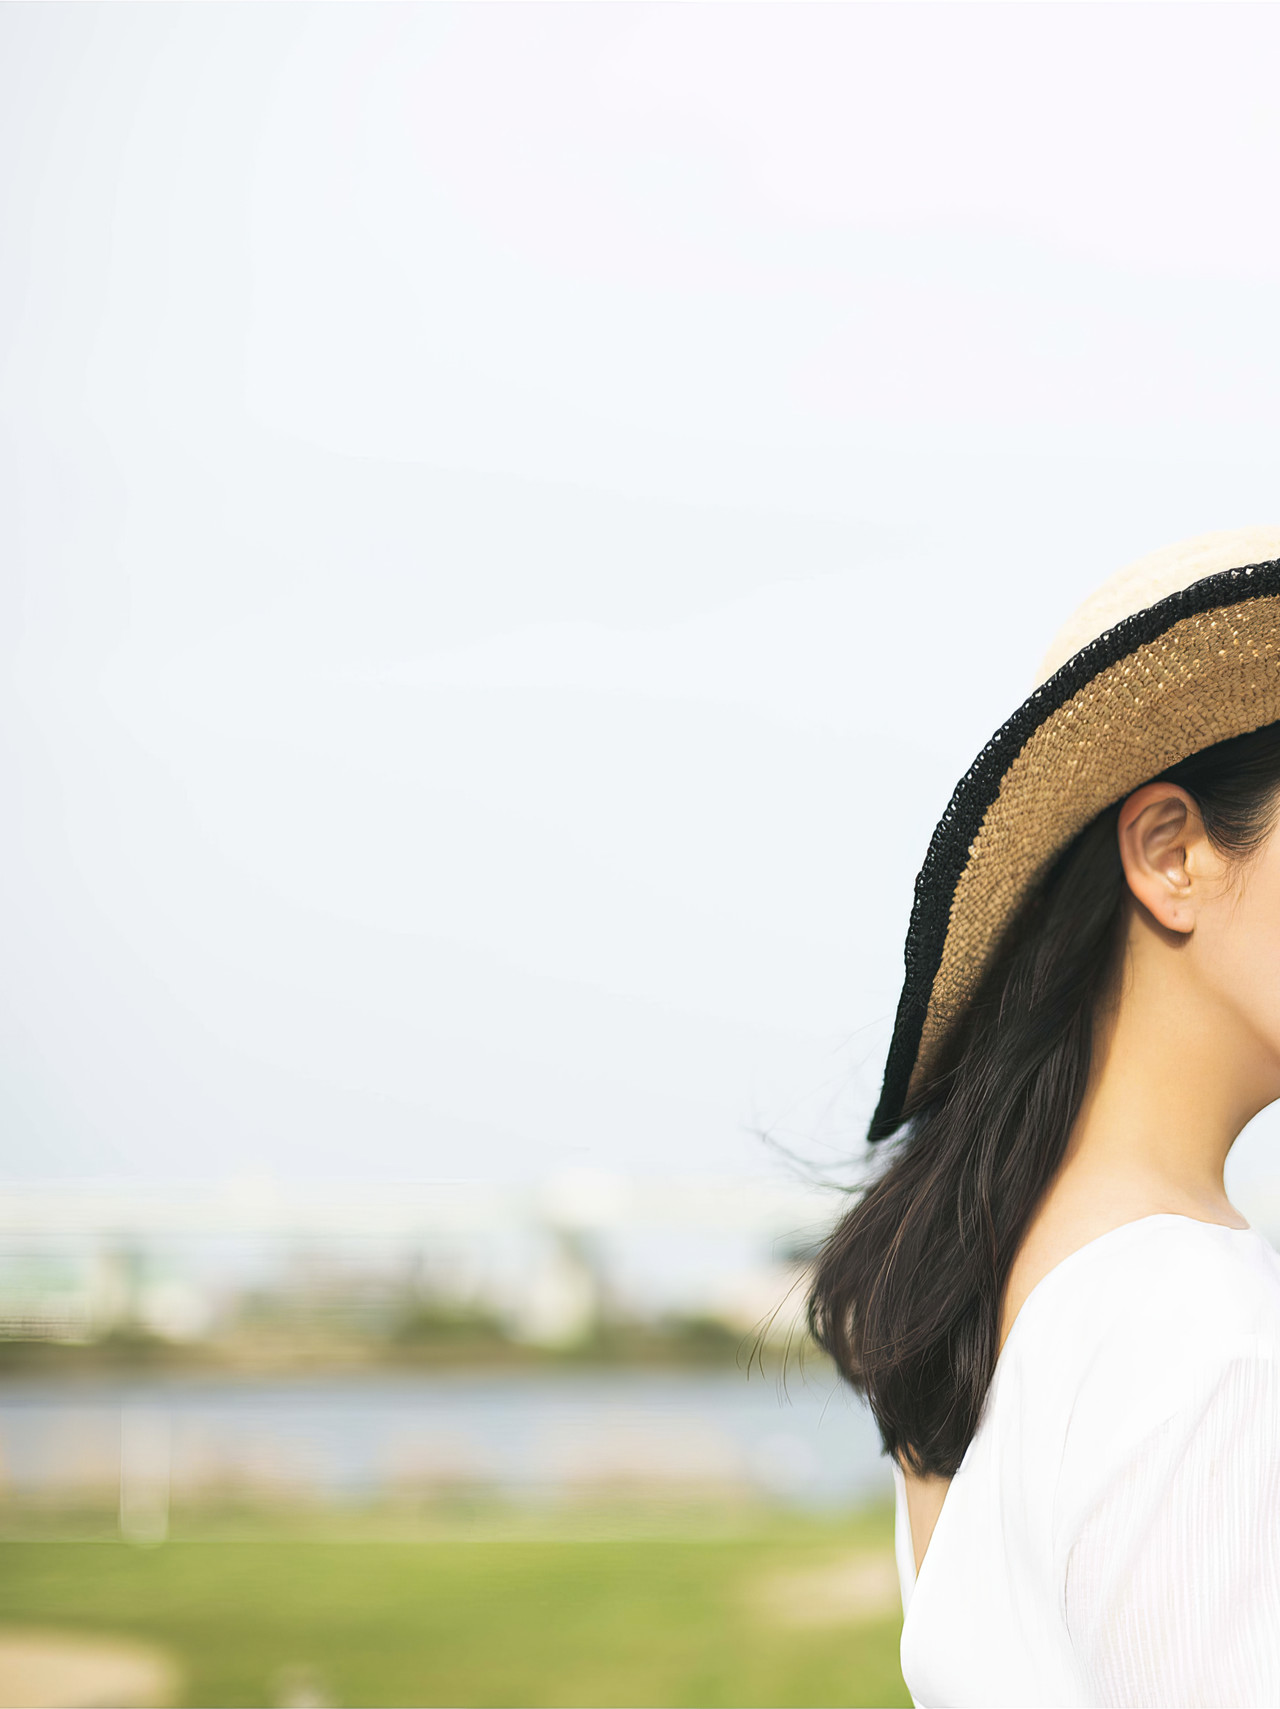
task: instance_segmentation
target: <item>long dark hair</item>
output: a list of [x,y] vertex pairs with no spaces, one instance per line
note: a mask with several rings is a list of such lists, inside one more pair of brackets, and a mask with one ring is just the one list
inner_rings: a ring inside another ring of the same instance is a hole
[[[937,1073],[904,1111],[905,1130],[886,1144],[887,1165],[860,1194],[818,1253],[807,1303],[808,1326],[817,1342],[871,1406],[885,1450],[918,1474],[953,1475],[973,1437],[996,1363],[1003,1289],[1024,1234],[1062,1159],[1088,1083],[1096,1016],[1113,995],[1129,895],[1118,848],[1119,800],[1099,813],[1061,853],[1009,931]],[[1214,847],[1242,861],[1261,846],[1271,828],[1280,775],[1280,722],[1208,747],[1157,775],[1184,788],[1195,802]]]

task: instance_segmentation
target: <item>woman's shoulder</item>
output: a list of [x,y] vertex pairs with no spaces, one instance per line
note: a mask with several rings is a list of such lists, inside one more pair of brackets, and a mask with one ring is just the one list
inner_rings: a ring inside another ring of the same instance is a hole
[[1216,1420],[1211,1443],[1239,1438],[1242,1452],[1262,1453],[1273,1462],[1280,1449],[1280,1256],[1262,1234],[1163,1212],[1110,1231],[1063,1260],[1026,1299],[1024,1333],[1006,1376],[1016,1393],[1022,1471],[1032,1498],[1037,1484],[1049,1483],[1056,1534],[1069,1539],[1103,1495],[1134,1466],[1171,1466],[1204,1447],[1206,1419]]
[[1005,1347],[1010,1357],[996,1376],[1016,1392],[1024,1447],[1033,1459],[1060,1470],[1066,1485],[1083,1490],[1176,1418],[1192,1420],[1217,1390],[1242,1384],[1241,1394],[1260,1373],[1269,1384],[1280,1374],[1280,1256],[1260,1233],[1162,1213],[1111,1230],[1064,1259],[1029,1293]]
[[1014,1327],[1025,1317],[1023,1343],[1042,1348],[1047,1339],[1056,1344],[1058,1360],[1072,1348],[1089,1359],[1109,1344],[1120,1358],[1135,1358],[1140,1365],[1172,1351],[1182,1366],[1200,1357],[1218,1361],[1235,1346],[1273,1341],[1280,1356],[1280,1255],[1258,1230],[1207,1222],[1176,1213],[1158,1213],[1121,1225],[1095,1238],[1061,1261],[1030,1291]]

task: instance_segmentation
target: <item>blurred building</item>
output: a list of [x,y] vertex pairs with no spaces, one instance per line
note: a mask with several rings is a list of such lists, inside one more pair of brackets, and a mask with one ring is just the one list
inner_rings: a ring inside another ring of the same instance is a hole
[[170,1185],[63,1183],[11,1186],[0,1191],[0,1339],[82,1342],[139,1335],[188,1344],[283,1312],[359,1336],[406,1314],[469,1313],[491,1319],[514,1341],[550,1347],[574,1345],[602,1326],[703,1319],[743,1332],[794,1330],[799,1279],[816,1242],[840,1208],[839,1197],[804,1185],[713,1177],[633,1178],[582,1171],[522,1184],[319,1182],[283,1185],[266,1180]]

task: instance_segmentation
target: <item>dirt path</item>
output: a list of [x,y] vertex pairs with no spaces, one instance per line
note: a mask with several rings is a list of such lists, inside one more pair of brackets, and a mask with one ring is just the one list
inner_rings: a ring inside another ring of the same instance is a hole
[[162,1709],[178,1701],[182,1690],[179,1668],[164,1650],[132,1640],[53,1631],[0,1628],[0,1709]]
[[883,1550],[854,1552],[822,1566],[776,1572],[752,1581],[750,1595],[758,1612],[776,1624],[797,1627],[835,1626],[882,1619],[900,1610],[900,1593],[894,1557]]

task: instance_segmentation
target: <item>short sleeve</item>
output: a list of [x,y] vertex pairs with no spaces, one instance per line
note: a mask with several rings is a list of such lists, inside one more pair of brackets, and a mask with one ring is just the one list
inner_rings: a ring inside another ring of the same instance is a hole
[[1084,1518],[1067,1551],[1063,1609],[1070,1640],[1091,1703],[1103,1706],[1280,1707],[1280,1350],[1268,1347],[1227,1357],[1189,1391],[1189,1399],[1129,1450]]

